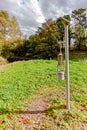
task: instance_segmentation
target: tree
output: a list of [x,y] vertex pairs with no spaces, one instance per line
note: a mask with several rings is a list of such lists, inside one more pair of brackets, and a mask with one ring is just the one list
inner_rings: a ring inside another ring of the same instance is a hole
[[39,30],[39,35],[41,39],[41,41],[42,45],[41,43],[42,47],[44,43],[44,45],[45,49],[44,47],[45,51],[44,49],[47,58],[50,59],[48,58],[52,58],[57,55],[58,47],[59,49],[58,42],[57,44],[59,32],[58,27],[56,23],[56,22],[51,19],[47,19],[49,20],[46,20],[46,22],[42,24],[42,26],[41,30],[42,28],[41,33]]
[[[20,54],[22,55],[23,50],[24,52],[23,47],[23,42],[21,38],[21,34],[22,34],[20,30],[19,25],[17,21],[16,17],[12,16],[14,17],[10,17],[7,11],[2,11],[1,9],[0,14],[0,45],[1,43],[0,48],[0,54],[2,55],[9,60],[11,60],[15,59],[15,56]],[[20,53],[16,50],[20,50],[18,49],[22,49],[22,51],[20,51]]]
[[29,39],[29,42],[27,46],[28,47],[27,52],[27,56],[30,58],[38,58],[38,53],[39,49],[38,45],[40,44],[40,38],[36,33],[35,35],[31,35]]
[[13,16],[10,21],[9,32],[9,37],[12,39],[16,38],[20,38],[22,33],[21,33],[19,25],[15,16]]
[[21,34],[21,33],[17,20],[15,16],[14,16],[11,18],[8,13],[7,11],[2,11],[1,9],[0,14],[0,39],[8,40],[9,39],[20,38]]
[[9,16],[7,12],[8,11],[0,11],[0,39],[5,39],[9,29],[9,20],[10,22]]
[[72,18],[74,19],[75,25],[79,25],[85,28],[87,25],[87,16],[86,18],[87,9],[80,8],[80,9],[72,11]]
[[[59,41],[63,41],[64,39],[64,26],[61,20],[61,18],[58,18],[56,21],[59,31],[58,39]],[[71,42],[72,32],[69,24],[68,34],[69,32],[69,48],[71,44]],[[69,20],[70,21],[71,20],[70,15],[64,15],[63,17]]]
[[52,58],[57,55],[59,47],[57,41],[58,41],[58,37],[59,33],[57,24],[56,23],[56,22],[51,19],[47,19],[49,20],[45,20],[47,21],[43,23],[41,27],[38,27],[38,29],[35,35],[31,35],[29,39],[29,42],[27,42],[27,46],[28,48],[27,55],[33,58],[42,58],[47,59],[45,58],[49,59]]
[[10,21],[9,16],[7,11],[0,11],[0,54],[1,56],[3,46],[6,40],[6,36],[8,32],[9,24],[9,19]]
[[81,47],[82,46],[84,45],[85,47],[87,43],[86,44],[87,40],[86,42],[87,36],[85,34],[87,27],[87,16],[86,18],[87,9],[84,9],[80,8],[80,9],[72,11],[72,16],[74,20],[75,23],[74,24],[75,28],[74,26],[74,31],[73,36],[75,39],[75,45],[80,51]]
[[85,42],[85,32],[82,26],[80,24],[79,26],[75,26],[75,38],[74,36],[75,40],[75,46],[79,51],[83,46],[86,47]]

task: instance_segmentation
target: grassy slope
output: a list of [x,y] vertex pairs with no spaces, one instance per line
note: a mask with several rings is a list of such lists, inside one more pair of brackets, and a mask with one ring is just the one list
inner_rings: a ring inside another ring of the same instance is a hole
[[[65,81],[59,81],[58,82],[56,73],[57,67],[57,61],[53,60],[34,60],[18,62],[18,63],[12,66],[8,69],[1,73],[0,74],[0,110],[1,114],[0,115],[0,119],[2,119],[6,121],[6,123],[8,119],[5,117],[10,113],[14,114],[14,111],[20,111],[21,108],[22,110],[23,102],[23,101],[28,100],[32,95],[35,91],[43,88],[43,92],[46,97],[48,96],[49,100],[53,101],[52,102],[52,106],[48,109],[48,118],[54,119],[54,125],[56,130],[57,126],[60,129],[65,129],[71,127],[79,122],[82,126],[82,123],[86,122],[87,124],[87,112],[86,114],[87,106],[87,63],[86,58],[87,55],[82,53],[82,54],[77,55],[73,54],[74,55],[70,54],[71,59],[70,62],[70,77],[71,97],[71,107],[73,108],[69,113],[64,109],[66,104],[65,99]],[[45,127],[50,130],[52,128],[51,124],[51,122],[49,126],[46,122]],[[4,125],[2,123],[1,127]]]

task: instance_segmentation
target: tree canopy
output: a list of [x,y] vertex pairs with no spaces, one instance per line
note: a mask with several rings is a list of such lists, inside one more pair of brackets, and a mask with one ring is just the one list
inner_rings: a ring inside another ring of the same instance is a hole
[[86,34],[87,28],[87,15],[86,17],[87,13],[87,9],[84,9],[80,8],[80,9],[72,11],[72,17],[74,20],[74,33],[73,33],[75,41],[75,47],[78,47],[76,48],[80,50],[82,47],[83,45],[86,49],[87,42],[87,38]]
[[20,38],[21,32],[19,26],[19,25],[15,16],[14,16],[11,18],[8,13],[7,11],[2,11],[1,9],[0,14],[0,39],[8,40],[9,39]]
[[[48,59],[56,57],[58,53],[59,49],[59,46],[60,40],[62,44],[64,39],[64,26],[60,18],[58,18],[55,20],[54,20],[51,18],[46,20],[42,25],[38,27],[36,32],[35,34],[30,36],[29,39],[21,39],[21,37],[23,34],[21,33],[19,25],[17,20],[15,16],[10,17],[7,11],[2,11],[1,9],[0,14],[0,50],[1,54],[11,61],[18,59],[15,57],[24,57],[29,59],[36,58],[41,58]],[[69,20],[72,20],[72,27],[70,23],[69,28],[69,46],[71,49],[72,42],[70,41],[74,41],[73,48],[74,46],[74,49],[80,50],[84,48],[84,50],[87,50],[87,9],[83,9],[82,8],[72,11],[72,16],[68,15],[64,15],[63,17]]]

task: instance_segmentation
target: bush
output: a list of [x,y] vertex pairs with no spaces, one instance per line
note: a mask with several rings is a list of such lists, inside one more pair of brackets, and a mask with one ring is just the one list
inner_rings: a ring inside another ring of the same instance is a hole
[[[7,43],[3,44],[1,52],[1,55],[6,58],[9,62],[14,62],[12,61],[20,60],[25,58],[25,53],[26,51],[24,45],[24,41],[20,40],[16,40],[18,41],[9,42],[5,42]],[[22,59],[22,57],[23,57],[23,58]]]

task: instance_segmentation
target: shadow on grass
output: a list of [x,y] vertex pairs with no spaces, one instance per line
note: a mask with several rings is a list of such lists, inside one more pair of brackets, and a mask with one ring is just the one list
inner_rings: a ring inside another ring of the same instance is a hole
[[66,105],[64,104],[60,104],[62,105],[55,105],[57,106],[54,105],[47,109],[46,112],[51,112],[55,110],[66,110]]
[[9,113],[16,114],[36,114],[45,113],[49,111],[51,111],[55,109],[55,110],[60,109],[66,109],[66,105],[64,104],[62,104],[58,106],[52,106],[45,110],[28,110],[24,111],[20,110],[14,110],[12,111],[8,110],[4,110],[0,111],[0,115],[5,114],[11,114]]
[[20,111],[22,110],[16,111],[13,110],[13,111],[4,110],[0,112],[0,115],[5,114],[11,114],[9,113],[16,114],[35,114],[46,113],[48,111],[46,110],[35,110],[37,111],[33,110],[35,111],[30,110],[29,112],[29,110],[25,111]]

